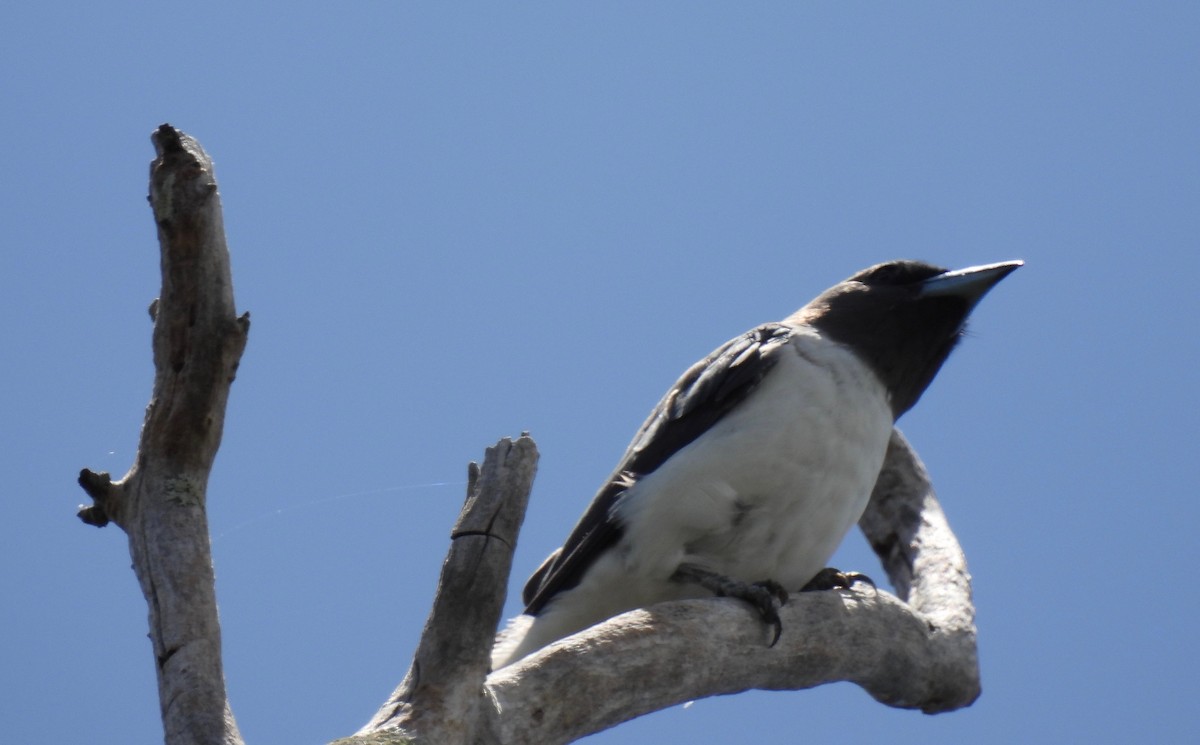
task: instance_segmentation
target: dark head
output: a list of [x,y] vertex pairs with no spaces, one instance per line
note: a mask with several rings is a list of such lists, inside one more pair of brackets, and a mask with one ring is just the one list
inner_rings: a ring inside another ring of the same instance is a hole
[[811,325],[834,340],[851,347],[873,369],[891,393],[891,404],[896,419],[915,404],[961,337],[969,314],[978,302],[994,285],[1024,263],[1016,260],[952,271],[919,261],[893,261],[867,268],[824,292],[791,318]]

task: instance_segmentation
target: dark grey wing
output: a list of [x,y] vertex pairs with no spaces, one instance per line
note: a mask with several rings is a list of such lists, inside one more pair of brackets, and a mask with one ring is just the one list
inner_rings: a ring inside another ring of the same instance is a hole
[[561,548],[550,555],[528,580],[522,592],[527,614],[537,615],[556,594],[575,587],[593,561],[620,538],[623,528],[612,514],[613,507],[625,491],[641,477],[654,471],[678,451],[693,441],[744,399],[777,361],[779,352],[791,336],[792,327],[774,323],[760,326],[728,342],[686,371],[656,407],[635,436],[618,467],[597,494]]

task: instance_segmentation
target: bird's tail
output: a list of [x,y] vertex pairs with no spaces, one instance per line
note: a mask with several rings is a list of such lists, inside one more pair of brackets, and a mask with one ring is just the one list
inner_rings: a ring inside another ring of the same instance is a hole
[[497,636],[492,653],[492,670],[497,670],[525,656],[532,650],[526,648],[526,640],[535,620],[533,616],[527,615],[519,615],[510,620],[507,625]]

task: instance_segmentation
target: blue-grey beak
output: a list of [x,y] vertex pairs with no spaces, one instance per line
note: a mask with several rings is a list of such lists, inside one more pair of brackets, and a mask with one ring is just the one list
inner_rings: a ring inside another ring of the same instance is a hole
[[1013,260],[948,271],[925,280],[922,284],[920,297],[956,296],[965,299],[972,304],[976,303],[993,287],[1006,276],[1024,264],[1022,260]]

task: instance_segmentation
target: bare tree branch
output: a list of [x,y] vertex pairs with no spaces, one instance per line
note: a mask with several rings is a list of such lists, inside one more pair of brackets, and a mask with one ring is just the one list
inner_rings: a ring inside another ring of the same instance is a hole
[[[977,653],[975,618],[970,579],[965,556],[937,500],[928,473],[913,448],[898,430],[894,430],[869,506],[858,524],[879,557],[900,598],[929,625],[928,646],[925,650],[929,665],[928,690],[918,707],[930,714],[971,705],[981,693]],[[875,696],[885,703],[899,705],[879,695]]]
[[205,504],[209,474],[220,443],[229,390],[246,343],[250,317],[236,315],[221,209],[211,160],[195,140],[164,123],[151,137],[158,156],[151,165],[150,196],[161,249],[162,291],[149,310],[154,321],[153,352],[156,376],[134,464],[122,480],[113,482],[108,474],[82,470],[78,481],[95,503],[81,508],[78,516],[86,523],[102,527],[111,520],[127,533],[135,573],[148,603],[150,634],[157,667],[161,711],[167,745],[240,745],[242,741],[227,701],[221,658],[221,644]]
[[485,702],[483,684],[489,670],[491,645],[502,613],[516,540],[525,512],[538,458],[536,446],[526,434],[514,442],[506,438],[486,450],[483,467],[470,463],[466,503],[451,534],[451,547],[441,573],[436,596],[408,674],[386,703],[359,734],[388,730],[419,732],[428,742],[467,743],[475,741]]

